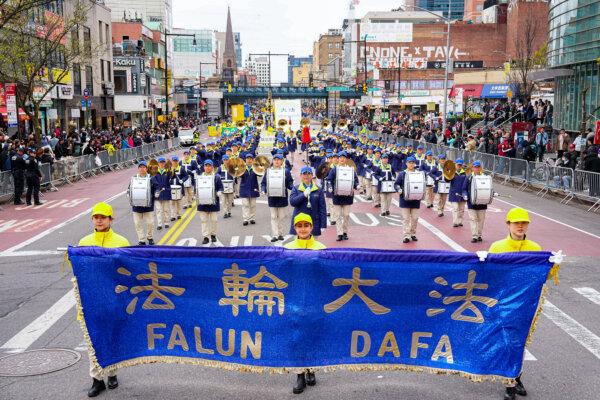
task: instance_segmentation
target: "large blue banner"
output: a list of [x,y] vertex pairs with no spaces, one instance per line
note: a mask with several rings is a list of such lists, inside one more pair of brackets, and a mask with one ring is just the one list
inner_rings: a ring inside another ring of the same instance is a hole
[[116,368],[148,362],[182,362],[246,371],[291,371],[308,367],[332,369],[369,370],[403,369],[460,374],[475,380],[494,378],[509,380],[520,374],[525,346],[534,325],[543,286],[552,265],[547,252],[492,254],[481,260],[476,254],[435,251],[392,251],[361,249],[332,249],[320,251],[290,250],[271,247],[206,248],[160,247],[135,247],[116,249],[81,247],[68,250],[73,267],[78,304],[84,315],[82,324],[93,361],[108,372]]

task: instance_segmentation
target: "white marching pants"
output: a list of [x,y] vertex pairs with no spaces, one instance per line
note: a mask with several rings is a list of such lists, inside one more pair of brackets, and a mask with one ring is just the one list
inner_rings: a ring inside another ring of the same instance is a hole
[[140,212],[133,212],[133,218],[135,227],[139,242],[144,242],[148,239],[153,239],[154,221],[154,216],[152,212],[138,213]]
[[200,211],[199,214],[201,222],[201,227],[203,238],[207,238],[211,236],[216,236],[217,232],[217,212],[204,212]]
[[337,217],[336,224],[336,229],[337,235],[343,235],[344,233],[348,234],[349,221],[350,205],[334,205],[334,209]]
[[276,237],[280,236],[284,236],[284,220],[287,214],[286,207],[270,207],[271,224],[271,228],[272,236]]
[[246,222],[253,220],[255,220],[256,216],[256,198],[242,198],[242,211],[243,221]]
[[160,228],[162,226],[169,223],[169,217],[171,214],[171,200],[155,200],[155,210],[157,217],[157,223]]
[[411,238],[411,236],[416,236],[416,232],[419,215],[419,209],[415,208],[401,208],[401,212],[403,219],[403,228],[404,238]]

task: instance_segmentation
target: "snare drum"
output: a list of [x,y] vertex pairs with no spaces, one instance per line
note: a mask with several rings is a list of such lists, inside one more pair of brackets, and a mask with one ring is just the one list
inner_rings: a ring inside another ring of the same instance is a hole
[[450,182],[439,181],[438,184],[438,188],[437,193],[442,194],[449,194],[450,188]]
[[222,180],[223,186],[224,187],[223,192],[225,194],[232,194],[234,191],[234,181],[232,180]]
[[176,200],[174,201],[181,200],[182,198],[182,187],[179,185],[171,185],[171,200]]
[[427,175],[426,180],[427,183],[425,184],[429,187],[434,186],[434,180],[431,176]]
[[354,170],[352,167],[342,166],[338,166],[336,169],[336,175],[335,190],[334,194],[338,196],[353,196],[354,178]]
[[129,189],[130,205],[136,207],[150,207],[152,199],[151,186],[151,180],[149,176],[143,177],[134,176],[131,180]]
[[424,198],[426,182],[425,175],[422,171],[409,172],[407,171],[405,175],[404,181],[403,196],[406,201],[420,200]]
[[281,168],[277,169],[273,168],[267,169],[267,197],[286,197],[285,182],[285,169]]
[[196,197],[198,205],[212,205],[216,204],[215,185],[214,181],[215,179],[213,175],[201,175],[196,177]]
[[395,187],[395,182],[390,180],[386,181],[382,181],[381,184],[381,193],[392,193],[396,192]]
[[486,205],[491,203],[493,198],[493,185],[491,176],[485,175],[476,175],[472,177],[470,188],[470,200],[471,204],[476,205]]

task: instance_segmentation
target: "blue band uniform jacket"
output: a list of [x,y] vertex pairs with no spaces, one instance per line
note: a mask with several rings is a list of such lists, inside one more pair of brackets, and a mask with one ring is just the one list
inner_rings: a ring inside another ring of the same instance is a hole
[[300,213],[305,213],[311,216],[313,223],[313,228],[312,233],[315,237],[321,235],[321,230],[327,228],[327,214],[325,197],[322,189],[318,187],[315,183],[311,183],[310,203],[311,207],[307,206],[309,199],[305,196],[304,192],[306,188],[304,184],[301,183],[292,189],[289,200],[292,207],[294,207],[291,219],[292,223],[291,222],[290,234],[295,235],[295,230],[293,224],[294,217]]

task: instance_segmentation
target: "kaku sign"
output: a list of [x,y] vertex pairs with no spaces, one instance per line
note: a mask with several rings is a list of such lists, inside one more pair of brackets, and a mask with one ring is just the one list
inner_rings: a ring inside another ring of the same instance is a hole
[[412,42],[413,38],[413,23],[361,23],[360,27],[361,31],[361,40],[365,40],[373,42]]

